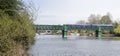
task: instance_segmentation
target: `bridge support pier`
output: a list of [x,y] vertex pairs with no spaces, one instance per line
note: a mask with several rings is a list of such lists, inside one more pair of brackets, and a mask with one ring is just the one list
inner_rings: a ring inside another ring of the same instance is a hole
[[64,30],[62,30],[62,38],[64,38]]
[[98,30],[96,30],[95,32],[95,36],[97,39],[98,35]]
[[62,38],[65,38],[67,35],[67,31],[63,30],[62,31]]
[[95,31],[96,33],[96,35],[97,39],[101,39],[102,31],[100,26],[99,29]]
[[62,38],[65,38],[67,35],[67,26],[65,24],[62,31]]

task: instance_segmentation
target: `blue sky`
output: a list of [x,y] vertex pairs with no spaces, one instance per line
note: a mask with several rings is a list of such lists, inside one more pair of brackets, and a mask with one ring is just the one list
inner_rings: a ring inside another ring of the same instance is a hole
[[[103,15],[107,14],[108,11],[112,16],[112,20],[120,20],[120,0],[31,0],[34,3],[36,8],[40,10],[38,11],[36,11],[37,16],[34,22],[36,24],[73,24],[80,20],[84,20],[87,21],[88,17],[92,14],[96,14],[96,15],[98,14],[102,16]],[[31,1],[29,0],[27,0],[29,1]]]

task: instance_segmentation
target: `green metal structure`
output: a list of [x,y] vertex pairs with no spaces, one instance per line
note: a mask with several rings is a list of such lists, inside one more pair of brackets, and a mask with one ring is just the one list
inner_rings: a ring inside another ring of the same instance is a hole
[[34,29],[37,30],[62,30],[62,36],[64,39],[64,36],[67,36],[67,31],[72,30],[88,30],[86,31],[90,30],[94,30],[96,33],[96,37],[100,38],[101,36],[101,34],[103,30],[107,30],[111,31],[114,30],[114,26],[111,24],[66,24],[62,25],[35,25]]

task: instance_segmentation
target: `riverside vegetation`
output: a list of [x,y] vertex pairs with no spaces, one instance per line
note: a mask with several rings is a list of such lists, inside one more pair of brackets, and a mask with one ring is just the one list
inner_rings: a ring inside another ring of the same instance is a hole
[[0,0],[0,56],[28,56],[27,51],[28,50],[30,45],[34,43],[34,39],[35,33],[33,29],[33,25],[31,17],[27,10],[25,5],[24,4],[21,0]]

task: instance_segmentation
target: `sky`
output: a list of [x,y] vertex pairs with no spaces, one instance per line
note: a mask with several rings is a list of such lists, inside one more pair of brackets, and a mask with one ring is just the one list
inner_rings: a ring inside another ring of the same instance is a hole
[[[62,24],[76,24],[76,22],[80,20],[84,20],[87,21],[88,17],[92,14],[98,15],[98,14],[102,16],[107,14],[109,12],[111,14],[113,22],[114,21],[116,20],[116,21],[120,20],[120,0],[31,0],[34,5],[34,6],[36,10],[37,11],[33,13],[37,15],[36,16],[34,22],[36,24],[53,24],[51,25],[55,24],[53,25]],[[29,0],[25,0],[26,3],[28,3],[31,1]]]

